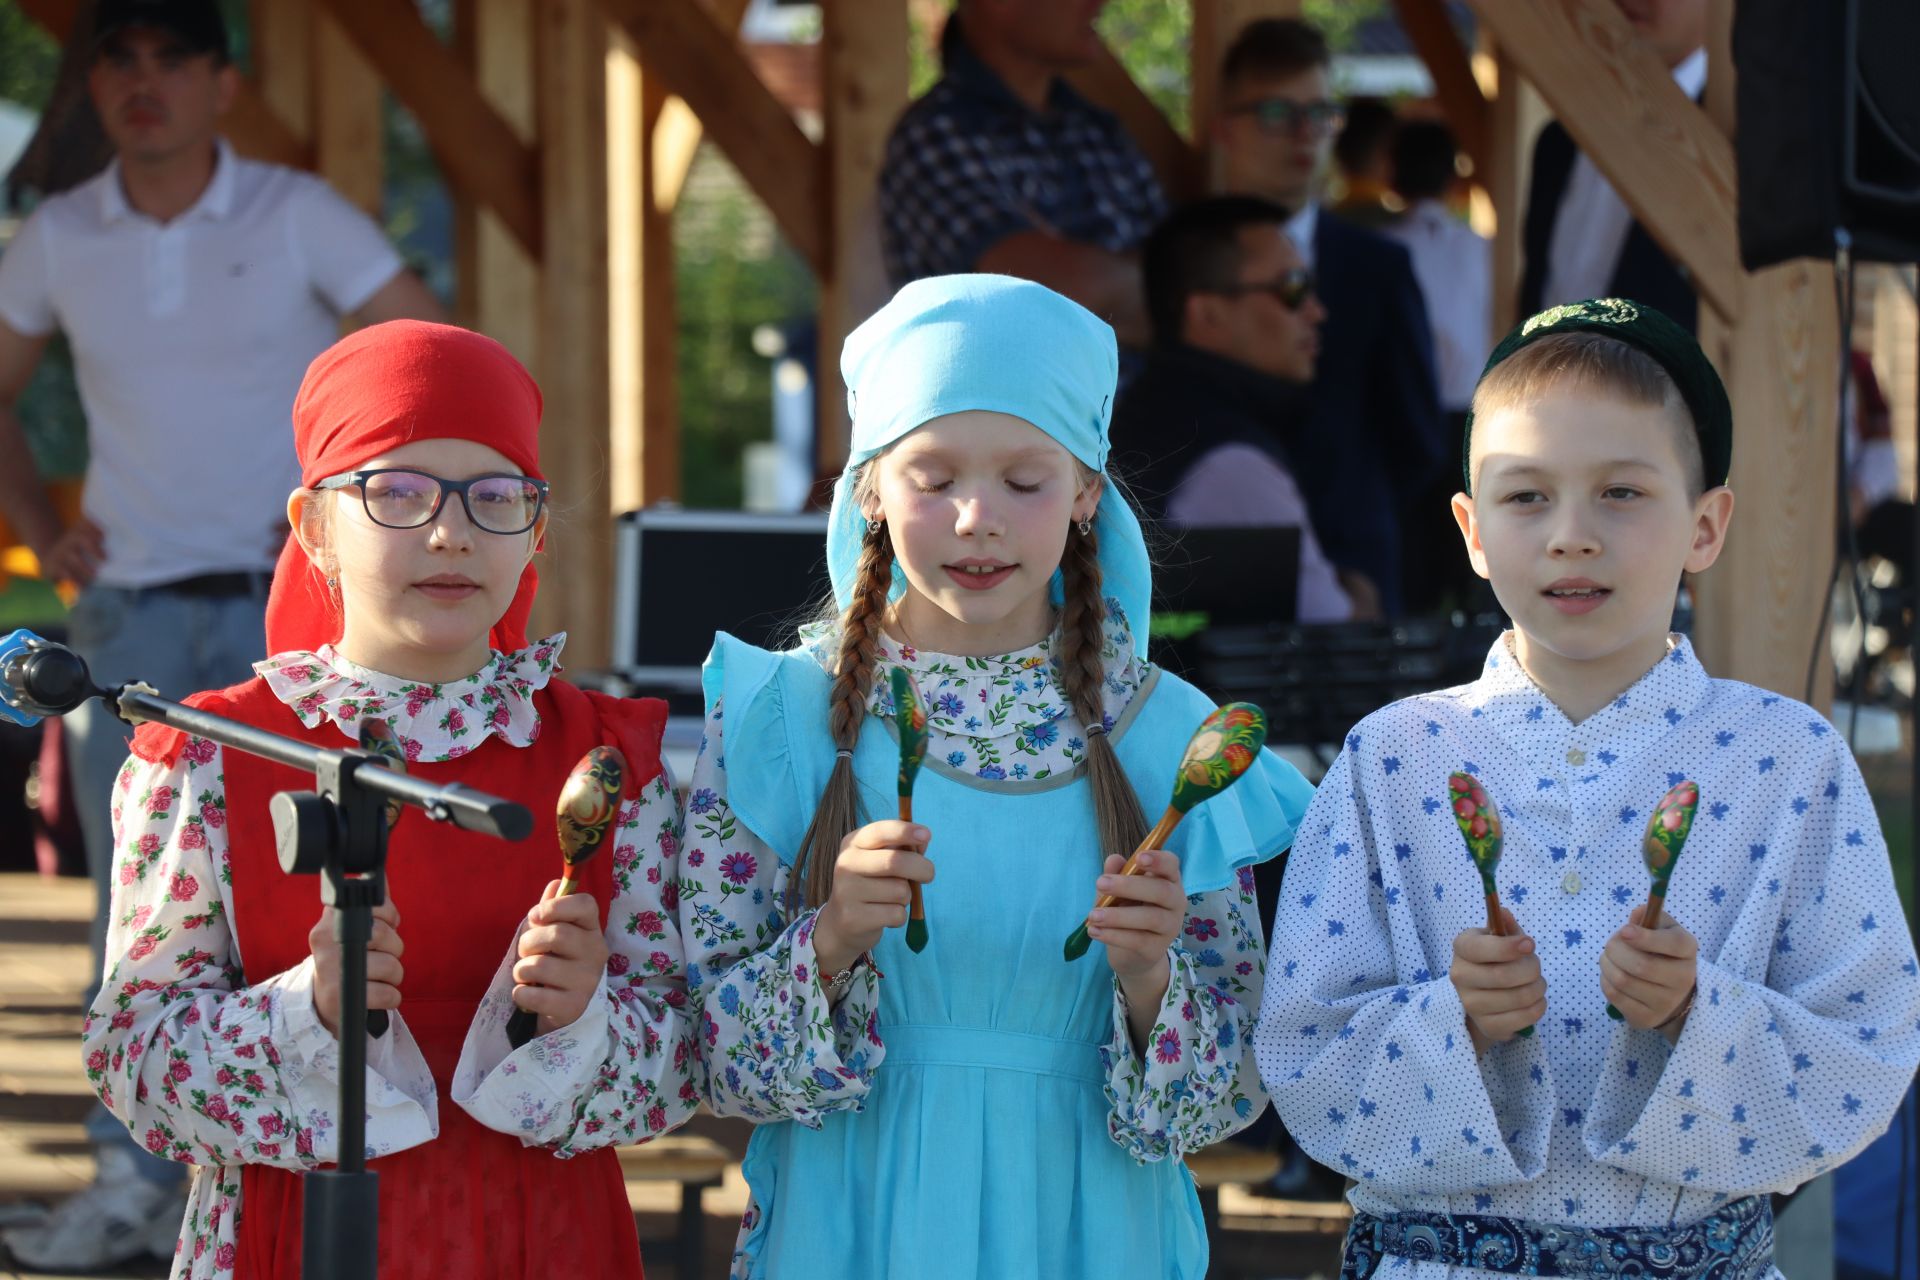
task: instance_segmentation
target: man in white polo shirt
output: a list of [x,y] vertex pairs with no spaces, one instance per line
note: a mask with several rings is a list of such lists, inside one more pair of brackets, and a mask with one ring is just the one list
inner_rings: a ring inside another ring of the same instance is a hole
[[[340,319],[442,318],[441,309],[367,217],[310,174],[239,159],[218,135],[218,120],[239,85],[216,0],[102,0],[92,34],[91,97],[117,156],[101,175],[40,205],[0,257],[0,511],[38,555],[48,577],[80,583],[69,634],[103,683],[143,678],[174,697],[243,680],[263,654],[266,583],[284,537],[285,496],[298,483],[289,416],[306,365],[337,336]],[[95,1184],[40,1222],[9,1229],[6,1243],[29,1268],[75,1271],[114,1266],[149,1250],[170,1256],[180,1220],[179,1166],[151,1157],[102,1109],[88,1121],[100,1161]],[[63,529],[35,467],[13,408],[54,331],[68,336],[88,425],[89,453],[81,519]],[[126,751],[126,727],[95,702],[67,720],[75,785],[98,901],[93,942],[97,960],[104,939],[111,859],[110,792]]]

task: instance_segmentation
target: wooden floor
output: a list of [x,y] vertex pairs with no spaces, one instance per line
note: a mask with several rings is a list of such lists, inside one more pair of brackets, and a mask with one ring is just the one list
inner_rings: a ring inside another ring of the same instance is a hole
[[[92,894],[84,881],[0,873],[0,1208],[28,1201],[54,1202],[88,1184],[93,1162],[81,1126],[93,1097],[79,1065],[79,1001],[88,973],[86,935]],[[1267,1200],[1230,1185],[1220,1192],[1224,1230],[1213,1275],[1259,1280],[1330,1275],[1337,1271],[1338,1243],[1346,1221],[1345,1205]],[[721,1186],[704,1190],[705,1260],[700,1280],[724,1278],[733,1237],[748,1194],[736,1161],[747,1145],[747,1125],[702,1114],[681,1132],[708,1136],[731,1150],[736,1160]],[[676,1186],[634,1181],[628,1187],[643,1240],[668,1239],[675,1229],[680,1193]],[[665,1248],[649,1245],[645,1254],[650,1280],[693,1280],[678,1274]],[[165,1277],[166,1267],[158,1261],[109,1273],[126,1277]],[[39,1280],[38,1274],[18,1270],[0,1249],[0,1277]]]

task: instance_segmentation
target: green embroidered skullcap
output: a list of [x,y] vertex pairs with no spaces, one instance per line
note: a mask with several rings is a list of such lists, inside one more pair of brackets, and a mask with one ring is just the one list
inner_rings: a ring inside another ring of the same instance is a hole
[[[1700,446],[1705,486],[1710,489],[1726,483],[1731,461],[1732,410],[1720,376],[1691,333],[1658,310],[1627,299],[1603,298],[1552,307],[1528,318],[1495,347],[1481,375],[1482,381],[1501,363],[1532,343],[1561,333],[1586,332],[1613,338],[1646,353],[1669,374],[1689,410]],[[1472,414],[1468,413],[1461,460],[1468,494],[1473,482],[1470,465]]]

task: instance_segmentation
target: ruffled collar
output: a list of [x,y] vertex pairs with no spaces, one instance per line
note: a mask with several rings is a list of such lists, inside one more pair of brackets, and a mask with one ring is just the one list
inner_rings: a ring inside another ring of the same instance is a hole
[[[1055,735],[1048,730],[1056,721],[1078,723],[1054,662],[1060,639],[1057,631],[1032,646],[992,657],[952,655],[918,649],[883,633],[877,652],[878,674],[868,698],[868,712],[887,718],[894,713],[889,671],[895,666],[907,669],[928,709],[929,728],[937,735],[983,740],[1017,737],[1050,742]],[[1102,695],[1104,726],[1110,728],[1126,708],[1144,676],[1147,664],[1134,656],[1133,642],[1117,601],[1109,600],[1101,657],[1106,674]],[[837,629],[829,625],[806,628],[802,640],[830,672],[837,657]]]
[[566,634],[558,633],[512,653],[493,652],[485,666],[468,678],[437,684],[408,681],[351,663],[328,644],[318,651],[287,651],[256,664],[254,670],[309,729],[331,720],[349,740],[358,741],[358,725],[369,716],[389,722],[410,761],[436,762],[460,758],[495,734],[514,747],[527,747],[537,738],[541,724],[532,696],[553,677]]

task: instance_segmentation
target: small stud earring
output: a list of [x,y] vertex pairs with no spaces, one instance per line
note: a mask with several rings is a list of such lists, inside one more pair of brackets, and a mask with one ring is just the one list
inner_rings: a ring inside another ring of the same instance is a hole
[[882,521],[877,518],[869,518],[866,522],[867,531],[871,534],[879,531],[882,526]]

